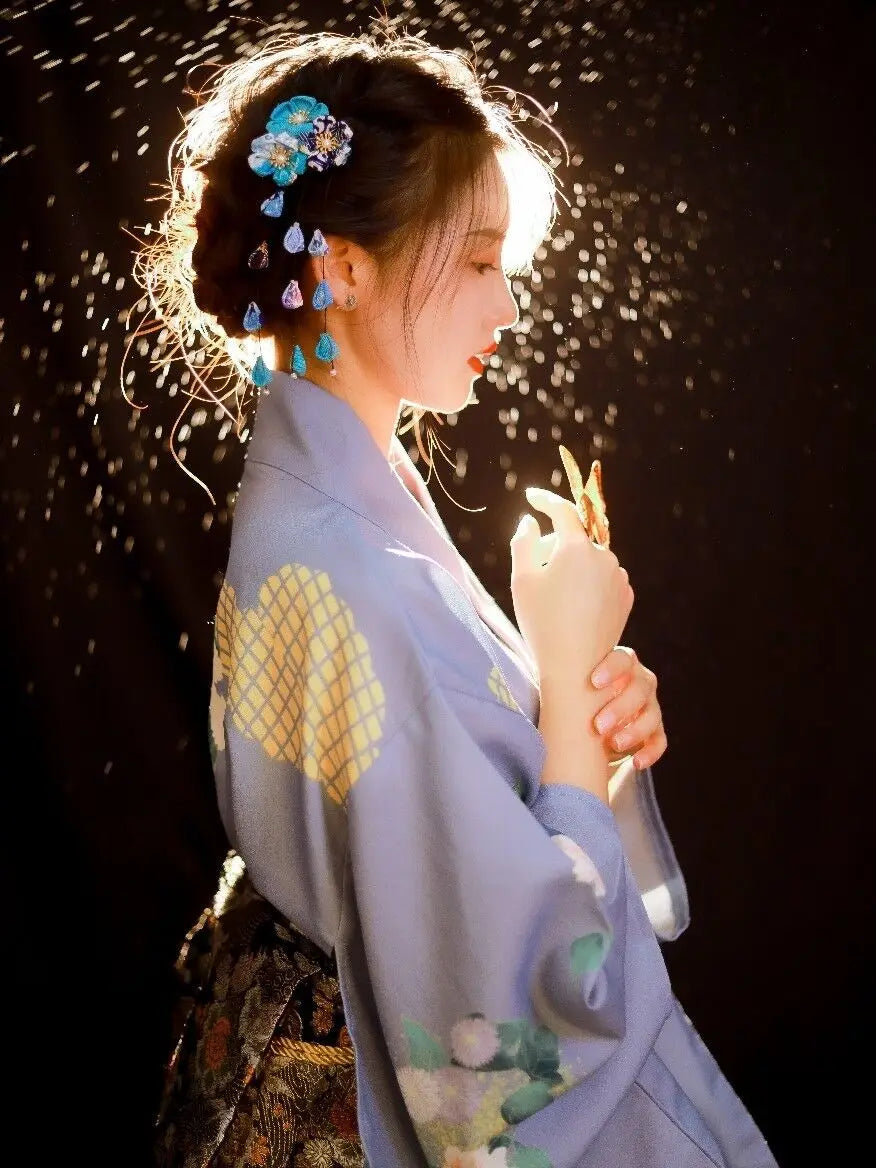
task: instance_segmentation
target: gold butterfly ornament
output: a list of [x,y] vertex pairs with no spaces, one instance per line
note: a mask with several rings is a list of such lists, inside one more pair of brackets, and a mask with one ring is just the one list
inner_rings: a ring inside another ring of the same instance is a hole
[[[593,460],[586,484],[574,458],[566,447],[559,445],[559,450],[578,514],[590,539],[599,546],[609,549],[610,543],[609,524],[604,493],[602,487],[601,465],[599,460]],[[613,769],[618,768],[631,757],[630,752],[611,750],[608,763]],[[619,787],[610,785],[610,791],[617,791]],[[616,776],[624,774],[616,769]],[[615,777],[614,784],[620,781]]]
[[567,476],[577,511],[590,539],[599,546],[606,548],[610,546],[609,524],[602,484],[601,465],[599,460],[593,460],[586,484],[572,453],[560,443],[559,451]]

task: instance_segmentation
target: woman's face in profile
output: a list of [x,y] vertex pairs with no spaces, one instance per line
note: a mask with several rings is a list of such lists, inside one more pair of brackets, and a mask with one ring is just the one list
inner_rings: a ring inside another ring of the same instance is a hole
[[[490,167],[474,218],[466,214],[447,240],[436,231],[416,268],[411,288],[412,311],[424,303],[418,317],[410,325],[417,364],[407,364],[403,312],[404,290],[400,290],[397,303],[374,323],[380,350],[387,355],[392,381],[404,399],[435,412],[456,412],[465,406],[480,372],[470,359],[495,343],[498,330],[512,327],[518,320],[518,307],[501,265],[502,243],[507,230],[508,209],[507,186],[498,163]],[[449,249],[446,264],[436,282],[435,275]]]

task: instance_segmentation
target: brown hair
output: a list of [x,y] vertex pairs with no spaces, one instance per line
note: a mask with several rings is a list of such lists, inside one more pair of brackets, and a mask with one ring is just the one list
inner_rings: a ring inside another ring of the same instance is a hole
[[[280,243],[289,225],[297,219],[307,239],[316,227],[362,246],[376,259],[380,282],[408,289],[428,234],[436,225],[457,224],[466,190],[476,207],[478,188],[491,156],[501,164],[508,183],[512,214],[501,260],[507,275],[528,272],[536,249],[554,225],[557,192],[551,161],[512,123],[517,111],[488,98],[468,57],[383,28],[357,37],[328,33],[275,36],[244,60],[220,68],[213,84],[193,94],[198,102],[171,148],[167,206],[155,238],[143,240],[134,265],[135,279],[147,294],[138,307],[152,313],[176,344],[156,364],[182,357],[196,388],[188,396],[199,401],[197,386],[226,411],[225,398],[232,394],[237,404],[236,428],[241,435],[241,404],[251,388],[248,373],[257,352],[241,323],[250,301],[258,301],[267,335],[288,337],[304,307],[292,315],[281,306],[281,294],[290,279],[301,279],[309,254],[284,252]],[[263,133],[273,107],[297,93],[313,96],[354,131],[348,162],[323,172],[307,171],[285,190],[283,217],[274,220],[261,214],[260,203],[277,188],[247,166],[251,141]],[[266,239],[273,262],[267,270],[251,271],[246,258]],[[218,395],[205,379],[221,367],[226,381]],[[404,301],[405,334],[410,340],[411,307],[409,290]],[[415,426],[424,411],[411,407]]]

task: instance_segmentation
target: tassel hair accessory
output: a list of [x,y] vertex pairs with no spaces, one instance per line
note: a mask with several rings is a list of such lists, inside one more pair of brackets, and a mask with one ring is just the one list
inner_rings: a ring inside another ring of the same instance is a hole
[[[261,213],[269,218],[278,219],[283,215],[284,190],[309,168],[320,171],[346,163],[351,151],[352,130],[347,124],[332,117],[326,105],[307,95],[298,95],[274,107],[264,133],[251,142],[248,165],[259,176],[272,178],[279,189],[261,203]],[[316,227],[307,245],[299,222],[293,222],[283,236],[283,248],[292,255],[306,249],[311,256],[322,258],[322,276],[312,296],[311,307],[324,312],[323,327],[313,354],[320,360],[331,365],[331,375],[336,377],[335,360],[341,352],[327,328],[327,308],[335,302],[325,275],[325,255],[330,251],[322,232]],[[257,333],[260,342],[264,318],[257,302],[250,301],[243,319],[246,332]],[[292,279],[283,291],[281,301],[284,308],[291,310],[302,307],[304,301],[298,282]],[[248,258],[248,267],[255,271],[267,270],[270,260],[268,244],[264,239]],[[260,353],[251,371],[252,384],[260,388],[268,384],[272,375]],[[307,364],[300,346],[295,344],[289,370],[297,377],[306,374]],[[355,307],[356,299],[351,293],[343,305],[348,309]]]

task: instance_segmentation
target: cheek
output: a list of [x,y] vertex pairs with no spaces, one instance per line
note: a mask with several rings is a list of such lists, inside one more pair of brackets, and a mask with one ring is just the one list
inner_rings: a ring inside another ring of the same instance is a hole
[[472,311],[461,306],[461,298],[452,299],[438,295],[429,297],[413,327],[414,334],[425,358],[436,356],[440,358],[442,354],[453,348],[464,330],[466,313]]
[[[410,310],[413,315],[422,304],[416,319],[410,322],[413,340],[422,369],[440,369],[446,372],[448,360],[464,346],[481,311],[483,295],[477,289],[477,273],[471,272],[463,271],[428,287],[428,291],[421,285],[410,290]],[[400,334],[404,345],[404,331]]]

